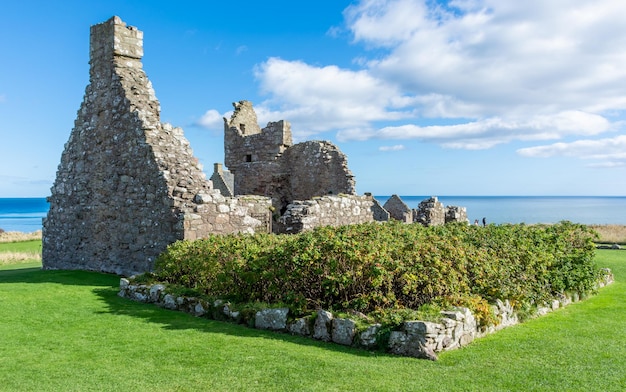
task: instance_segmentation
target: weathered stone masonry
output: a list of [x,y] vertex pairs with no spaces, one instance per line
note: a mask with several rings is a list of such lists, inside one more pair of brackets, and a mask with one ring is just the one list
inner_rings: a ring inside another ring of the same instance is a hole
[[152,270],[155,257],[169,244],[180,239],[194,239],[214,233],[269,231],[271,227],[271,203],[268,198],[253,196],[226,199],[207,180],[181,129],[160,122],[160,106],[151,84],[142,68],[142,32],[133,27],[128,27],[116,16],[105,22],[91,27],[90,50],[90,80],[73,129],[64,150],[49,200],[50,209],[43,225],[43,267],[47,269],[87,269],[128,275]]
[[389,213],[369,193],[363,196],[351,195],[325,196],[303,201],[294,201],[288,205],[285,214],[281,216],[275,224],[276,231],[291,234],[309,230],[321,226],[337,226],[389,220]]
[[334,145],[327,141],[309,141],[293,145],[291,127],[288,121],[269,122],[265,128],[260,128],[251,101],[241,101],[233,104],[235,110],[230,119],[224,119],[224,141],[225,163],[234,176],[234,194],[253,194],[271,197],[275,208],[282,215],[293,200],[308,200],[319,196],[344,194],[355,195],[355,184],[354,177],[348,167],[346,156]]
[[251,103],[245,100],[234,104],[235,110],[230,120],[225,119],[225,161],[233,175],[216,163],[214,177],[216,188],[206,178],[181,129],[160,122],[160,106],[151,84],[142,68],[143,34],[137,28],[127,26],[116,16],[103,23],[91,27],[90,40],[90,81],[62,157],[49,199],[50,209],[43,225],[43,267],[47,269],[86,269],[128,275],[152,270],[157,256],[171,243],[181,239],[197,239],[213,234],[267,232],[271,231],[293,233],[324,225],[340,225],[389,220],[389,213],[370,195],[356,196],[354,177],[348,168],[346,156],[329,141],[310,141],[293,145],[290,124],[285,121],[271,122],[261,130]]
[[[145,285],[131,283],[128,279],[121,278],[119,296],[141,302],[152,303],[168,309],[186,312],[199,317],[215,318],[214,313],[220,313],[228,319],[237,322],[243,322],[256,328],[288,333],[343,345],[372,349],[381,346],[381,324],[373,324],[363,315],[355,314],[346,318],[334,317],[333,313],[319,309],[312,324],[308,317],[289,320],[289,308],[272,308],[259,311],[255,315],[254,320],[242,320],[240,312],[234,311],[230,303],[219,300],[212,303],[196,298],[175,296],[168,293],[167,287],[163,284]],[[406,321],[390,333],[386,346],[387,351],[398,355],[437,360],[437,353],[465,346],[476,339],[518,323],[518,317],[509,301],[498,300],[492,306],[493,313],[498,321],[497,325],[479,326],[473,314],[466,308],[455,308],[440,312],[441,322],[434,322],[415,320]],[[579,295],[575,293],[570,297],[563,295],[537,308],[537,315],[542,315],[579,300]],[[605,269],[602,277],[597,282],[597,288],[603,287],[614,282],[611,270]],[[359,319],[366,327],[357,332],[357,323]]]

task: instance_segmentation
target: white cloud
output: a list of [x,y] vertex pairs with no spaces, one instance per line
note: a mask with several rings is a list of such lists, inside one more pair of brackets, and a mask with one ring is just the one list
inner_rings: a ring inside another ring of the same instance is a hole
[[363,1],[347,10],[346,17],[356,41],[387,50],[387,56],[369,61],[369,72],[377,77],[400,85],[405,93],[422,94],[426,92],[449,96],[482,108],[482,117],[499,115],[520,109],[541,112],[568,110],[613,109],[616,103],[624,110],[624,94],[613,86],[626,78],[626,69],[622,65],[626,59],[626,27],[621,20],[626,8],[626,3],[608,0],[572,2],[568,0],[538,1],[523,1],[483,0],[450,2],[447,9],[444,5],[415,0]]
[[405,150],[405,146],[400,144],[401,145],[385,146],[381,146],[379,147],[379,151],[387,152],[388,151],[398,151]]
[[7,95],[1,94],[0,95],[0,103],[5,103],[7,101],[6,96]]
[[[393,86],[373,77],[367,71],[354,71],[343,69],[333,65],[321,67],[312,66],[300,61],[288,61],[277,58],[271,58],[258,66],[254,73],[261,84],[261,88],[270,98],[258,105],[258,111],[273,112],[273,120],[286,119],[294,124],[294,133],[303,132],[315,133],[329,130],[364,126],[374,121],[393,120],[410,117],[410,113],[395,109],[401,105],[402,94]],[[269,110],[277,106],[280,110]]]
[[[422,126],[411,124],[399,126],[389,126],[368,133],[366,138],[391,139],[416,139],[440,144],[448,148],[484,149],[515,140],[531,141],[556,139],[565,135],[595,135],[607,131],[610,127],[609,121],[600,116],[574,111],[555,113],[551,116],[543,115],[520,119],[494,117],[473,122],[466,122],[453,125],[438,125]],[[340,131],[337,136],[342,140],[363,140],[362,135],[347,131]]]
[[[449,148],[482,149],[514,141],[543,141],[577,137],[591,138],[620,128],[626,109],[626,26],[622,19],[626,11],[626,3],[610,0],[528,0],[454,0],[447,2],[420,0],[362,0],[344,10],[345,29],[351,32],[354,43],[365,48],[354,61],[351,69],[330,65],[313,65],[300,61],[273,57],[255,67],[255,75],[266,100],[256,105],[260,120],[274,121],[284,119],[290,121],[296,138],[309,137],[321,132],[336,131],[338,140],[365,140],[373,138],[388,140],[415,139],[439,144]],[[332,27],[328,33],[339,37],[338,28]]]
[[612,162],[608,161],[610,162],[605,162],[595,163],[587,165],[588,167],[595,168],[618,168],[625,167],[626,165],[626,161],[616,162]]
[[220,113],[215,110],[211,109],[206,111],[202,116],[196,123],[198,125],[204,128],[215,130],[219,130],[223,129],[223,117]]
[[558,156],[575,157],[583,159],[597,160],[601,162],[591,164],[592,167],[620,167],[626,165],[626,135],[620,135],[615,137],[596,140],[580,140],[568,143],[556,143],[549,145],[540,146],[525,148],[517,150],[518,155],[529,157],[540,157],[544,158]]

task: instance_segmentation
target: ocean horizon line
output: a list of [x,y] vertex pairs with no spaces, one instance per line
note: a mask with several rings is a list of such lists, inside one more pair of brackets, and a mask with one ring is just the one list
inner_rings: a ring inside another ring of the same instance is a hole
[[[509,223],[513,224],[520,223],[532,224],[537,223],[556,223],[562,221],[568,221],[584,224],[607,224],[626,225],[626,196],[575,196],[501,195],[480,196],[476,195],[463,196],[443,195],[436,195],[439,201],[446,206],[456,206],[465,208],[470,222],[485,218],[488,223],[500,224]],[[14,231],[31,232],[42,229],[42,219],[46,217],[49,209],[49,204],[46,199],[41,197],[27,198],[0,198],[0,227],[6,231]],[[435,195],[398,195],[409,208],[418,208],[419,203]],[[383,206],[391,195],[372,195]]]

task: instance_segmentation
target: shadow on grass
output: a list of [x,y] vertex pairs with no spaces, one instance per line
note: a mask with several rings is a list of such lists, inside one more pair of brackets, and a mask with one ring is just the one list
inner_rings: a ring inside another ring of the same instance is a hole
[[98,313],[128,316],[141,319],[147,322],[157,324],[168,330],[184,330],[191,329],[210,334],[222,334],[246,338],[247,337],[281,341],[295,344],[322,348],[334,352],[341,352],[363,357],[382,356],[396,357],[379,351],[372,352],[283,333],[260,330],[229,322],[197,317],[181,312],[164,309],[152,304],[141,303],[117,296],[119,285],[119,276],[94,272],[74,270],[43,270],[39,268],[21,268],[17,267],[13,269],[0,271],[0,284],[7,283],[25,283],[30,284],[51,283],[75,286],[95,286],[92,291],[99,300],[106,304],[107,310]]
[[17,265],[12,269],[8,269],[0,270],[0,283],[56,283],[66,285],[73,285],[102,286],[117,287],[119,284],[119,277],[115,275],[87,271],[75,270],[43,270],[38,267],[34,267],[21,268]]
[[117,296],[118,289],[98,288],[93,291],[107,304],[109,314],[129,316],[140,318],[148,322],[158,324],[168,330],[182,330],[193,329],[204,333],[215,334],[223,334],[240,337],[259,338],[321,348],[329,351],[345,353],[362,357],[383,356],[398,358],[382,351],[369,351],[316,340],[281,332],[276,332],[256,329],[232,322],[215,320],[203,317],[197,317],[183,312],[165,309],[153,304],[141,303]]

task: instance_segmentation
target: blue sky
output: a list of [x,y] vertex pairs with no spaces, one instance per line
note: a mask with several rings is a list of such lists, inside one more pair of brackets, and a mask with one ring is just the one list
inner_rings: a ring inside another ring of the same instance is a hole
[[69,136],[88,81],[89,27],[116,15],[144,32],[144,68],[160,101],[162,121],[181,127],[207,172],[214,162],[223,162],[223,116],[230,116],[233,102],[245,99],[254,103],[261,125],[283,119],[291,121],[295,141],[322,139],[336,143],[347,156],[359,193],[417,195],[626,195],[626,22],[626,2],[607,0],[481,0],[245,1],[25,1],[0,4],[3,22],[0,26],[0,197],[39,197],[48,196],[65,143]]

